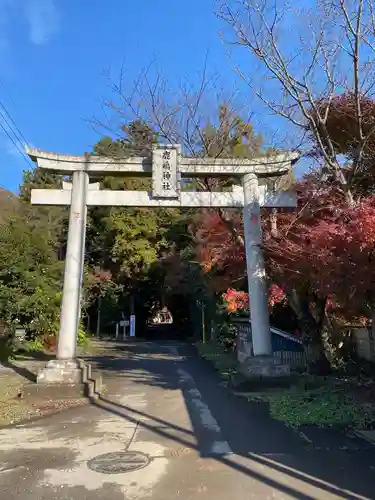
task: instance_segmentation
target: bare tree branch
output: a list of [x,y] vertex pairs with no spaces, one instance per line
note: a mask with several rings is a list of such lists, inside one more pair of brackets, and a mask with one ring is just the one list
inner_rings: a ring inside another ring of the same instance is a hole
[[[223,40],[230,44],[232,61],[237,60],[233,50],[245,49],[250,56],[249,63],[260,62],[264,70],[264,74],[251,79],[251,71],[242,64],[235,64],[235,71],[269,109],[286,120],[306,137],[306,129],[309,133],[317,147],[325,169],[333,175],[349,203],[355,203],[353,187],[369,148],[373,143],[374,128],[364,121],[364,97],[369,96],[375,84],[374,59],[368,52],[374,51],[375,17],[373,0],[316,0],[308,11],[305,6],[299,7],[285,0],[223,0],[217,16],[223,21],[223,29],[230,28],[222,36]],[[333,101],[344,90],[352,96],[355,104],[353,111],[356,128],[355,147],[351,152],[349,172],[344,173],[339,160],[341,152],[330,132],[328,125]]]

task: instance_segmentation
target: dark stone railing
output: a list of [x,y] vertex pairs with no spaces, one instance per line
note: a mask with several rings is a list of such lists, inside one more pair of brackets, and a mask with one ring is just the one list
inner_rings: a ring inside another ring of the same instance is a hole
[[[301,340],[294,336],[271,326],[271,333],[272,347],[274,356],[278,357],[282,363],[289,364],[292,369],[304,369],[307,365],[307,356],[305,348]],[[231,321],[231,322],[237,331],[237,339],[236,348],[238,361],[242,362],[247,358],[254,355],[253,351],[251,323],[250,324],[249,318],[237,318]]]

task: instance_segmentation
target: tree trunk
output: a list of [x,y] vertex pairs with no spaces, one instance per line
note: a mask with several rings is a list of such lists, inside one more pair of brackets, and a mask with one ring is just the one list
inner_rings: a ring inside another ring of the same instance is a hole
[[132,295],[130,297],[130,303],[129,307],[130,311],[130,315],[134,315],[135,313],[135,298],[132,292]]
[[375,302],[372,303],[371,314],[371,340],[374,340],[375,338]]
[[296,316],[302,335],[302,339],[307,346],[308,362],[308,368],[311,373],[322,375],[326,374],[330,372],[330,364],[325,353],[324,342],[323,344],[322,334],[324,322],[325,308],[326,299],[316,299],[318,314],[318,320],[315,319],[310,310],[308,298],[302,296],[294,289],[288,295],[289,302]]

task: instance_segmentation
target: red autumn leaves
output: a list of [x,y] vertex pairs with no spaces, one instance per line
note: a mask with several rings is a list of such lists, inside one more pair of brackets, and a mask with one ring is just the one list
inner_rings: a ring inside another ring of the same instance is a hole
[[[311,177],[307,177],[296,186],[299,194],[299,208],[293,212],[279,213],[277,217],[277,236],[271,235],[269,215],[265,210],[262,215],[263,240],[267,266],[270,282],[277,283],[270,288],[270,305],[283,300],[286,292],[292,288],[310,292],[320,297],[328,297],[332,305],[356,316],[364,314],[369,297],[375,292],[375,275],[373,261],[375,254],[375,196],[366,197],[352,206],[348,206],[333,186],[319,188]],[[211,274],[211,282],[216,291],[225,290],[229,287],[226,297],[230,311],[241,307],[247,301],[240,291],[234,299],[234,284],[245,277],[245,260],[244,249],[235,238],[234,234],[242,235],[242,224],[240,214],[234,213],[231,219],[232,228],[213,211],[208,210],[202,212],[195,230],[198,258],[206,272]]]
[[[240,311],[248,311],[250,303],[248,292],[240,291],[230,288],[222,295],[224,304],[228,313],[234,313]],[[269,290],[268,303],[271,310],[275,304],[286,300],[285,294],[283,290],[277,285],[273,284]]]

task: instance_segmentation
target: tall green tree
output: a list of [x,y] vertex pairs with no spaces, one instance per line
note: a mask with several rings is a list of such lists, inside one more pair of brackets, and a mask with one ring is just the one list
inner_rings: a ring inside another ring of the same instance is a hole
[[[179,211],[170,209],[128,208],[93,209],[90,214],[90,226],[93,230],[90,234],[90,244],[93,251],[98,257],[101,251],[103,260],[107,260],[106,264],[128,279],[135,278],[156,260],[162,251],[168,246],[167,235],[172,220],[179,215]],[[133,155],[146,155],[150,153],[153,144],[157,143],[157,134],[141,121],[137,121],[122,127],[124,138],[113,140],[108,137],[102,138],[94,148],[94,153],[115,158],[121,158]],[[106,177],[102,182],[103,188],[121,190],[151,190],[151,179],[127,177]],[[106,249],[104,256],[103,248],[109,245]],[[99,252],[95,251],[95,247]]]
[[[181,211],[177,209],[160,209],[124,207],[114,207],[110,208],[94,208],[89,211],[86,255],[89,266],[98,266],[111,271],[112,279],[124,290],[118,300],[123,303],[122,309],[126,312],[135,307],[143,309],[143,305],[157,299],[163,293],[162,278],[163,272],[160,267],[159,262],[162,256],[172,246],[176,222],[181,218]],[[115,140],[109,137],[104,137],[94,147],[94,154],[119,159],[134,155],[146,156],[150,154],[153,144],[157,143],[158,135],[143,122],[139,120],[122,127],[123,137]],[[102,180],[102,187],[106,189],[127,190],[151,190],[151,178],[108,176]],[[150,286],[150,275],[156,279],[155,286]]]
[[35,218],[35,214],[23,204],[19,214],[9,217],[0,227],[0,316],[10,327],[16,319],[31,332],[35,334],[56,332],[59,309],[62,271],[62,262],[57,259],[56,246],[56,240],[51,239],[45,220]]
[[15,198],[12,211],[2,218],[0,225],[0,319],[11,327],[17,319],[28,331],[34,335],[57,333],[61,294],[61,287],[67,223],[68,210],[56,207],[31,207],[30,202],[31,188],[56,187],[61,187],[62,176],[36,168],[24,173],[24,180],[20,187],[20,196]]

